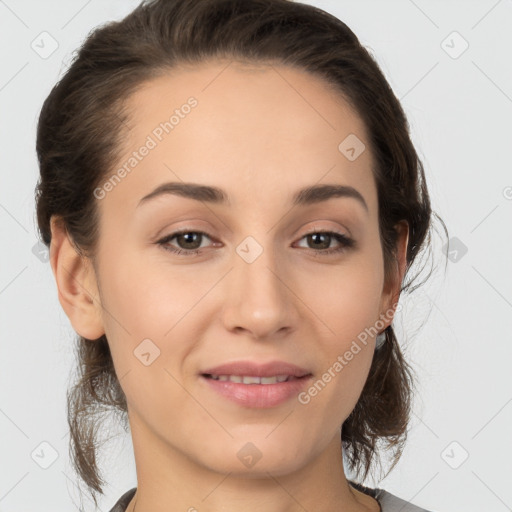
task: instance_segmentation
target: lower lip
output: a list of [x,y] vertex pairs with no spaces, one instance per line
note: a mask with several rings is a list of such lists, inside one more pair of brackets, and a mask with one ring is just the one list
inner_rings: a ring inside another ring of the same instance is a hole
[[200,376],[214,391],[228,399],[242,406],[257,408],[268,408],[280,405],[299,393],[304,388],[311,378],[311,375],[292,380],[273,384],[247,384],[216,380],[204,376]]

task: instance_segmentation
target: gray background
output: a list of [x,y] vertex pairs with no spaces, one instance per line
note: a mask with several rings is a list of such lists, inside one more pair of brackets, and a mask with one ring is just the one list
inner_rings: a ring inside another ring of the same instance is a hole
[[[403,309],[394,325],[407,334],[403,349],[420,377],[407,448],[397,468],[382,482],[366,481],[367,485],[381,487],[434,511],[512,511],[512,393],[510,363],[512,359],[512,173],[509,152],[512,140],[511,0],[453,1],[400,0],[392,1],[313,1],[307,2],[331,12],[347,23],[378,61],[408,115],[414,142],[424,163],[434,208],[448,225],[453,253],[444,272],[442,239],[433,240],[433,249],[438,266],[428,284],[402,300]],[[35,129],[42,102],[67,66],[74,51],[93,27],[126,14],[139,2],[132,0],[78,0],[56,1],[0,0],[0,137],[1,153],[0,221],[2,244],[0,272],[1,380],[0,411],[0,512],[77,510],[78,492],[69,459],[64,396],[73,366],[72,329],[59,304],[55,284],[44,251],[38,251],[33,197],[38,171],[35,149]],[[99,510],[107,511],[124,491],[136,485],[131,439],[113,424],[113,438],[101,462],[108,485]],[[85,510],[94,510],[90,502],[85,501]]]

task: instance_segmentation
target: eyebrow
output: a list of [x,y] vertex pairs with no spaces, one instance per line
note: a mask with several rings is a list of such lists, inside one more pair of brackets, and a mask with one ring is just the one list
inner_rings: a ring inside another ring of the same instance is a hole
[[[228,204],[228,195],[221,189],[217,187],[197,184],[193,183],[173,182],[168,182],[158,186],[151,192],[143,197],[139,202],[138,207],[150,200],[160,196],[170,194],[214,204]],[[292,205],[297,206],[308,205],[326,201],[332,198],[343,197],[352,198],[358,201],[368,213],[368,206],[362,194],[354,188],[350,186],[334,184],[323,184],[306,187],[296,192],[292,199]]]

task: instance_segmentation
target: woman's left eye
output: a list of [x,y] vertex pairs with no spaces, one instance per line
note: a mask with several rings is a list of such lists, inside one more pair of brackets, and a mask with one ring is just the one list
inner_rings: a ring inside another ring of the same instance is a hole
[[[203,247],[202,243],[204,237],[211,239],[208,234],[200,231],[183,230],[171,234],[159,240],[157,244],[163,247],[164,249],[176,254],[182,254],[186,257],[200,253]],[[301,240],[306,239],[308,243],[312,242],[315,247],[311,250],[320,255],[326,255],[341,252],[354,246],[356,241],[343,234],[329,231],[314,231],[303,236]],[[330,247],[332,240],[338,241],[339,247]],[[172,246],[170,242],[175,239],[179,247]],[[322,246],[327,245],[327,247]]]
[[[339,253],[355,246],[355,241],[347,236],[341,233],[326,231],[314,231],[304,236],[303,239],[307,239],[308,243],[310,240],[319,250],[314,251],[322,255],[327,255],[335,253]],[[329,247],[333,240],[338,242],[338,247]],[[323,245],[327,245],[328,247],[320,247]]]

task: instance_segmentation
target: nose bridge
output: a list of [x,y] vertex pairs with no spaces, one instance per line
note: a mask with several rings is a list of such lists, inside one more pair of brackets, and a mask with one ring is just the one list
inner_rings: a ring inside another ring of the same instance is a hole
[[[234,257],[234,267],[229,279],[227,296],[229,297],[224,307],[224,321],[227,328],[250,331],[253,336],[260,338],[267,337],[285,328],[293,328],[298,317],[292,295],[285,284],[286,278],[282,273],[283,263],[277,251],[269,245],[265,247],[252,236],[248,236],[236,247]],[[266,243],[270,244],[271,236],[266,236]]]

